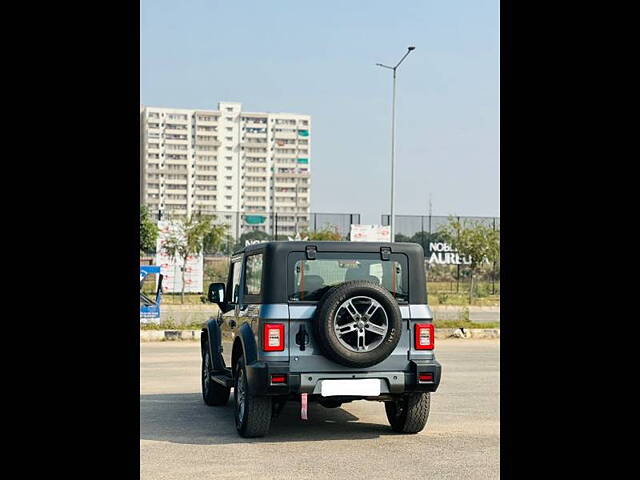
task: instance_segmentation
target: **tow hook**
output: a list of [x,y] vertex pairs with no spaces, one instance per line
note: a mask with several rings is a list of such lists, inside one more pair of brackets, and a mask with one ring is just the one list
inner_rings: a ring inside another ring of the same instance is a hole
[[303,420],[307,420],[308,418],[308,414],[307,416],[308,410],[308,404],[307,393],[301,393],[301,419]]

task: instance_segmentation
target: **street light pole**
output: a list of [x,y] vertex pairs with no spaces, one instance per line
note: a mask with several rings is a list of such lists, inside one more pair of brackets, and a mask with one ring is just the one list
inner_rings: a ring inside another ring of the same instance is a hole
[[415,46],[409,46],[407,52],[394,67],[378,63],[375,65],[385,68],[393,70],[393,82],[392,105],[391,145],[391,187],[390,210],[390,228],[391,242],[394,242],[395,236],[395,215],[394,211],[395,189],[395,113],[396,91],[396,73],[399,66],[409,54],[409,53],[415,49]]

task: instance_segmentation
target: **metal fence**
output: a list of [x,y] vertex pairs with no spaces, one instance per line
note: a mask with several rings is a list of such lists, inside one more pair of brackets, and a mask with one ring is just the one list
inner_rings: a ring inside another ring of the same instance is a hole
[[[228,225],[227,243],[222,251],[209,251],[205,248],[205,281],[219,281],[218,277],[225,275],[227,258],[221,258],[242,247],[250,241],[285,240],[295,237],[296,233],[304,234],[329,229],[337,232],[343,240],[349,240],[350,225],[361,223],[361,215],[354,213],[299,213],[296,218],[296,213],[261,213],[219,212],[205,212],[214,217],[214,223]],[[462,263],[438,262],[433,247],[443,242],[442,227],[446,225],[451,217],[447,216],[413,215],[395,215],[395,242],[416,242],[424,248],[430,303],[449,303],[455,295],[463,295],[470,290],[470,278],[468,270]],[[500,260],[487,266],[480,275],[474,276],[475,292],[491,301],[491,295],[499,303],[495,296],[500,294]],[[489,226],[495,230],[500,230],[500,217],[485,217],[453,216],[462,223],[479,223]],[[389,215],[381,215],[381,225],[389,225]],[[163,218],[156,214],[155,219]]]
[[[468,292],[470,281],[469,273],[465,267],[459,263],[455,264],[439,263],[435,261],[437,253],[433,247],[437,247],[442,241],[443,237],[441,230],[453,218],[464,224],[482,224],[496,230],[500,230],[500,217],[446,216],[415,215],[395,215],[395,242],[414,242],[422,245],[425,253],[427,276],[431,292],[443,294],[443,299],[448,294],[456,294]],[[487,295],[498,295],[500,290],[499,279],[499,260],[488,266],[478,279],[478,289]],[[390,215],[383,214],[381,218],[382,225],[390,225]]]
[[[303,213],[250,213],[223,211],[209,211],[200,213],[212,216],[214,224],[227,226],[228,237],[224,253],[228,253],[245,245],[246,241],[259,240],[287,240],[294,237],[298,234],[303,235],[324,230],[336,231],[343,240],[349,240],[350,228],[351,224],[360,224],[360,214],[354,213],[321,213],[317,212]],[[170,215],[157,212],[154,216],[155,221],[170,219]],[[205,249],[205,253],[216,253],[209,252]]]

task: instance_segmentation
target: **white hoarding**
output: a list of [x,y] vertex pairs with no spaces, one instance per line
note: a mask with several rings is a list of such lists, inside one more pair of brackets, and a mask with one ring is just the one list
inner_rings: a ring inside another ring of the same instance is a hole
[[350,241],[371,242],[391,242],[390,226],[372,225],[364,225],[360,224],[354,225],[352,223],[350,231]]
[[[167,221],[158,221],[159,233],[156,251],[155,264],[160,266],[163,277],[163,291],[169,293],[179,293],[182,289],[182,275],[183,259],[179,257],[173,259],[167,255],[162,246],[167,237],[173,229],[171,222]],[[196,256],[188,256],[185,271],[185,293],[203,293],[203,273],[204,265],[202,252]]]

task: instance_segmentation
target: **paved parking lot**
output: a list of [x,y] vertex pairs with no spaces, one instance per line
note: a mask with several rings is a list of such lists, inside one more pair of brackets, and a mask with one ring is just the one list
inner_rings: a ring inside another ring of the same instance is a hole
[[243,439],[236,434],[232,409],[232,397],[227,407],[206,407],[200,395],[200,365],[199,344],[195,342],[162,342],[141,344],[140,439],[141,479],[297,479],[469,479],[499,479],[499,393],[500,340],[440,340],[437,345],[437,357],[443,365],[443,379],[439,389],[432,397],[430,417],[425,430],[418,435],[396,435],[389,428],[382,403],[359,401],[334,410],[310,404],[308,421],[301,421],[296,403],[290,403],[273,423],[269,436],[259,439]]

